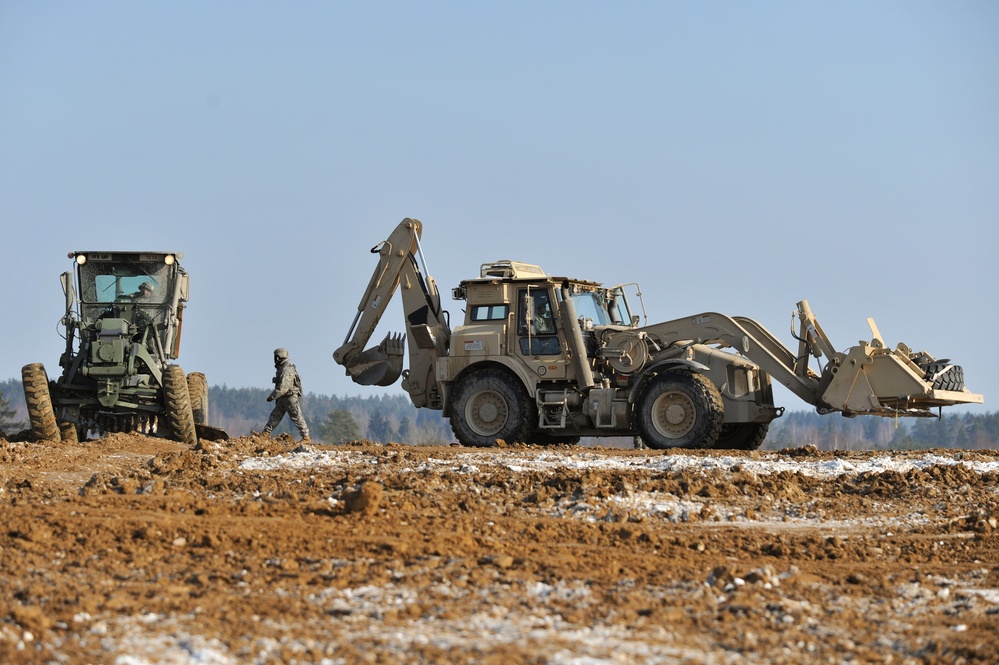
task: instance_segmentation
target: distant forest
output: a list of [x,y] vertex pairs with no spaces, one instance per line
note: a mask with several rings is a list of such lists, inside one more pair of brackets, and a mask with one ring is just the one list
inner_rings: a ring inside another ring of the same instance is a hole
[[[821,450],[914,449],[940,448],[991,449],[999,447],[999,413],[949,412],[945,409],[942,418],[886,418],[867,416],[848,418],[837,415],[820,415],[811,411],[789,411],[772,423],[762,449],[773,450],[811,445]],[[302,398],[303,411],[314,440],[335,443],[363,439],[382,442],[403,442],[414,445],[439,445],[454,442],[449,422],[437,411],[415,408],[407,396],[398,394],[365,397],[331,396],[309,393]],[[233,437],[261,430],[273,406],[265,401],[270,389],[258,388],[231,388],[224,385],[209,387],[209,423],[225,430]],[[26,409],[20,380],[12,379],[0,383],[0,431],[12,433],[26,428]],[[584,439],[584,444],[630,446],[632,442],[625,438],[611,439]],[[275,433],[297,434],[286,417]]]

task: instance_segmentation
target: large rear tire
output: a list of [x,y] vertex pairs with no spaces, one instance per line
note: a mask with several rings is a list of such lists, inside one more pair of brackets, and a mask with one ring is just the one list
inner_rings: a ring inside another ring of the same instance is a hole
[[769,423],[733,423],[723,425],[721,433],[713,445],[712,449],[751,450],[758,449],[765,439],[769,428]]
[[37,441],[61,441],[61,433],[56,419],[51,397],[47,375],[42,363],[33,363],[22,367],[22,382],[33,438]]
[[171,439],[193,446],[198,444],[196,433],[195,421],[188,390],[187,380],[182,368],[177,365],[169,365],[163,373],[163,387],[164,407],[168,430]]
[[196,425],[204,425],[208,424],[209,409],[208,392],[208,386],[206,377],[203,373],[197,372],[192,372],[187,375],[188,390],[194,419]]
[[687,372],[674,371],[665,373],[651,379],[639,398],[636,407],[636,422],[641,438],[649,447],[658,449],[675,448],[711,448],[721,432],[724,416],[724,407],[720,393],[713,383],[704,375]]
[[511,443],[524,441],[532,425],[532,407],[524,390],[516,379],[504,371],[495,369],[484,369],[470,374],[458,382],[454,392],[450,418],[452,429],[459,442],[466,446],[489,447],[497,445],[498,440]]

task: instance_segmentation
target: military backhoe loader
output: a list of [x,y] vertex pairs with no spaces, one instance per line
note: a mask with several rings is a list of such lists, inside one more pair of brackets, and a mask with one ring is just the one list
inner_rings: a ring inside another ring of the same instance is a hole
[[180,366],[171,362],[179,356],[184,306],[189,296],[189,275],[179,264],[182,254],[171,252],[102,252],[76,251],[68,254],[75,268],[60,275],[65,298],[65,312],[60,322],[65,332],[65,349],[59,361],[63,374],[51,382],[41,362],[22,367],[22,379],[33,437],[37,439],[75,442],[89,433],[129,432],[134,431],[155,434],[193,445],[200,436],[211,439],[226,438],[223,431],[208,425],[208,385],[204,374],[196,372],[186,375]]
[[[709,311],[657,324],[643,324],[626,292],[631,292],[645,312],[637,284],[606,287],[592,281],[550,276],[537,266],[508,260],[481,264],[478,277],[462,281],[453,291],[454,300],[465,301],[464,323],[452,330],[434,279],[426,273],[421,246],[422,223],[408,217],[373,251],[379,262],[363,295],[345,341],[332,357],[358,385],[390,386],[400,378],[414,405],[443,411],[460,443],[472,446],[492,446],[500,439],[508,442],[573,443],[584,437],[638,437],[651,448],[702,448],[755,449],[763,442],[771,422],[785,411],[774,405],[772,379],[824,414],[934,417],[933,407],[982,403],[984,398],[965,389],[962,367],[901,345],[890,350],[870,318],[871,340],[839,352],[830,342],[804,299],[796,305],[796,353],[783,345],[756,320]],[[401,287],[407,334],[388,334],[378,346],[363,350],[395,292]],[[403,369],[406,342],[409,347],[409,368]],[[808,367],[812,357],[820,363],[817,373]]]

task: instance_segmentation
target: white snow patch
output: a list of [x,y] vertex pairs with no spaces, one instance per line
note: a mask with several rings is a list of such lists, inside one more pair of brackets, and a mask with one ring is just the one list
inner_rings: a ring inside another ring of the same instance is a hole
[[[471,475],[486,472],[491,468],[503,468],[518,473],[537,471],[555,473],[561,470],[643,470],[655,472],[731,473],[738,470],[763,476],[788,472],[821,479],[827,479],[870,473],[898,472],[903,474],[915,469],[921,470],[936,466],[962,466],[981,474],[999,471],[999,462],[966,461],[934,454],[902,458],[888,453],[851,461],[843,459],[821,460],[794,459],[778,453],[763,454],[753,459],[737,456],[650,455],[646,457],[601,455],[583,452],[570,454],[546,452],[530,455],[512,452],[477,451],[461,453],[451,460],[431,458],[406,470],[416,473],[429,471],[457,473]],[[323,450],[289,453],[273,457],[248,458],[239,465],[239,469],[257,471],[311,469],[318,467],[345,469],[360,466],[377,467],[380,462],[377,457],[358,451]]]

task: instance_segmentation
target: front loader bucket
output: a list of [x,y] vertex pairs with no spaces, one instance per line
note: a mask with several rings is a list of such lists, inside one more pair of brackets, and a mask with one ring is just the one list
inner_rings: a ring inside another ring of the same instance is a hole
[[378,346],[366,350],[347,360],[346,369],[354,382],[361,385],[389,386],[396,382],[402,373],[403,366],[404,339],[402,334],[395,334],[389,333]]
[[896,415],[931,416],[930,408],[963,404],[982,404],[984,400],[981,394],[972,393],[964,387],[963,369],[946,361],[937,361],[926,353],[914,354],[902,343],[894,351],[884,348],[880,339],[875,338],[871,343],[852,347],[836,358],[829,368],[832,376],[822,396],[822,400],[834,409],[848,415],[865,414],[891,416]]

